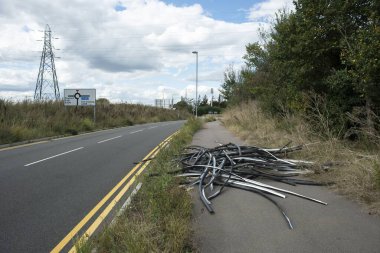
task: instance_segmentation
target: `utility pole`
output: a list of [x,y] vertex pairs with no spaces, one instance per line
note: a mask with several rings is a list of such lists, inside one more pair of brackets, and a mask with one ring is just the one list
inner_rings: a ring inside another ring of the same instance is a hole
[[194,51],[191,53],[196,54],[196,93],[195,108],[195,116],[198,117],[197,111],[198,103],[198,51]]
[[211,88],[211,108],[213,105],[213,88]]
[[53,49],[52,42],[52,33],[48,23],[45,28],[44,35],[44,43],[37,80],[36,85],[34,96],[34,100],[53,100],[51,99],[60,100],[60,95],[58,83],[55,66]]
[[163,108],[165,108],[165,89],[163,89]]

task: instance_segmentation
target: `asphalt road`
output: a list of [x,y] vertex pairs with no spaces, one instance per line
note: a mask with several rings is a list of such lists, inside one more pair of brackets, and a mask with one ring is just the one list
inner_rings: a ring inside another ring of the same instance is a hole
[[[271,181],[261,181],[271,185],[300,193],[327,202],[328,206],[322,205],[289,195],[286,199],[275,198],[291,219],[294,229],[290,230],[280,212],[272,203],[258,195],[251,192],[236,189],[228,188],[219,196],[211,201],[216,214],[210,215],[201,203],[197,190],[193,190],[194,202],[193,214],[194,218],[195,241],[198,245],[200,252],[221,252],[225,253],[250,252],[311,253],[317,252],[336,253],[380,253],[380,217],[368,214],[362,207],[346,198],[335,193],[325,187],[299,185],[295,187]],[[201,130],[194,135],[192,144],[210,147],[215,147],[219,143],[227,143],[232,142],[237,144],[244,145],[242,141],[234,136],[217,122],[210,122]]]
[[[122,128],[101,131],[88,134],[53,140],[28,146],[0,150],[0,252],[49,252],[58,244],[127,173],[135,166],[134,162],[138,162],[163,140],[181,127],[184,121],[175,121],[140,125]],[[66,251],[69,246],[65,246]]]

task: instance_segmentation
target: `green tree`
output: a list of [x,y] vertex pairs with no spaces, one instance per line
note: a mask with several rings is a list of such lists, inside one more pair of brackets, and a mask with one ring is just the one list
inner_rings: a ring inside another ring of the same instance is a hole
[[236,72],[232,64],[225,70],[224,75],[224,81],[222,85],[221,84],[221,89],[219,90],[221,94],[227,101],[231,100],[234,95],[235,91],[236,93],[237,81]]
[[371,123],[372,110],[379,116],[380,110],[380,65],[379,61],[380,43],[380,31],[379,18],[380,2],[376,0],[329,0],[325,1],[305,0],[294,1],[295,10],[289,13],[281,11],[277,14],[274,24],[270,32],[265,35],[265,44],[251,43],[246,46],[246,53],[243,57],[247,66],[236,72],[231,66],[225,70],[221,93],[229,103],[235,103],[248,98],[255,98],[260,100],[265,109],[273,113],[291,112],[312,113],[309,109],[313,104],[312,97],[324,97],[326,111],[332,119],[332,125],[337,129],[351,126],[345,115],[358,107],[365,107],[367,118]]
[[200,106],[207,106],[208,104],[208,99],[207,95],[204,95],[204,96],[201,102],[200,101]]
[[182,98],[181,99],[181,100],[172,106],[177,110],[189,111],[187,112],[192,113],[192,110],[193,108],[191,104],[191,101],[186,101],[186,99]]
[[96,100],[96,104],[99,105],[106,106],[110,105],[110,101],[108,99],[104,98],[99,98]]
[[221,87],[220,92],[226,101],[230,104],[235,104],[239,103],[243,100],[248,100],[246,99],[252,98],[251,83],[252,72],[247,68],[243,68],[237,72],[231,64],[225,71],[224,76],[224,81]]
[[349,74],[355,82],[355,89],[365,101],[365,106],[367,125],[373,132],[375,129],[373,118],[373,111],[378,115],[380,114],[380,42],[380,17],[379,13],[380,5],[380,1],[368,1],[363,11],[361,20],[364,20],[359,23],[360,29],[357,30],[349,36],[342,32],[345,36],[346,51],[342,58],[349,67]]

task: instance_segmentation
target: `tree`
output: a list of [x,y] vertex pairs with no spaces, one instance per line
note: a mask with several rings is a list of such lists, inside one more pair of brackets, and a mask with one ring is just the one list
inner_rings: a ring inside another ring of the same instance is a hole
[[110,105],[110,101],[108,99],[104,98],[99,98],[97,99],[96,100],[96,104],[102,106],[106,106]]
[[380,20],[379,16],[380,2],[376,0],[329,0],[325,1],[303,0],[294,1],[295,11],[288,13],[284,11],[277,13],[276,19],[270,32],[266,35],[265,44],[251,43],[246,46],[246,53],[243,57],[247,66],[236,72],[231,64],[225,71],[224,80],[220,92],[229,103],[235,103],[250,98],[260,99],[264,108],[273,113],[292,112],[310,113],[309,109],[312,103],[309,98],[315,95],[324,97],[326,102],[326,110],[333,120],[333,124],[336,129],[350,125],[345,115],[358,107],[366,107],[368,121],[373,110],[378,116],[380,112]]
[[191,101],[187,101],[183,98],[181,98],[181,100],[172,106],[177,110],[184,110],[189,112],[192,113],[192,110],[193,108],[191,104]]
[[208,104],[208,99],[207,95],[204,95],[204,96],[201,102],[200,101],[200,106],[207,106]]
[[236,91],[237,81],[236,73],[232,64],[225,70],[224,75],[224,81],[222,85],[221,84],[221,89],[219,90],[223,97],[228,101],[230,100]]
[[379,13],[380,5],[379,1],[369,1],[361,7],[365,9],[362,13],[359,24],[360,28],[350,35],[352,36],[346,35],[345,30],[342,28],[346,46],[346,51],[342,58],[345,60],[347,65],[350,66],[348,73],[356,83],[355,89],[365,101],[365,111],[367,123],[367,126],[371,132],[375,131],[375,127],[373,117],[373,111],[379,116],[380,112],[380,59],[379,55],[380,47],[380,17]]
[[258,42],[254,42],[256,43],[249,43],[246,47],[246,53],[243,57],[243,59],[247,60],[245,62],[247,66],[255,71],[256,70],[260,71],[264,70],[265,66],[267,63],[268,54],[267,53]]
[[246,99],[252,98],[251,84],[252,84],[251,79],[253,75],[251,71],[247,68],[244,68],[238,71],[235,71],[233,65],[231,65],[225,70],[224,77],[224,82],[221,86],[220,92],[226,101],[230,104],[235,104],[239,103],[243,100],[248,100]]

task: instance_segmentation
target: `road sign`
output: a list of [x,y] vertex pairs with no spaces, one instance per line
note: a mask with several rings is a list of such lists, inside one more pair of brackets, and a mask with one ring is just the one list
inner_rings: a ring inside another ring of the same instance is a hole
[[96,100],[96,89],[64,89],[64,105],[67,106],[95,106]]

